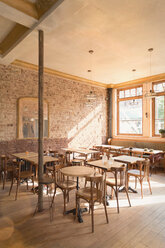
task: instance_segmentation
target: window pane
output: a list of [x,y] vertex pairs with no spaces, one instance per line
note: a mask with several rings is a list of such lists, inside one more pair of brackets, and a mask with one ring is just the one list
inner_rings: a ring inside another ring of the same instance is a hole
[[154,87],[154,91],[157,92],[163,92],[164,90],[164,83],[159,83],[161,84],[155,84]]
[[125,97],[130,97],[131,95],[130,94],[130,90],[125,90]]
[[142,134],[142,99],[137,99],[135,100],[131,100],[119,102],[119,133],[122,134],[126,133],[131,134]]
[[124,91],[120,91],[119,94],[119,98],[124,98]]
[[165,97],[163,96],[158,96],[160,97],[156,97],[155,100],[155,134],[159,134],[159,129],[163,129],[164,127],[164,111],[165,113],[164,106],[164,99]]
[[138,87],[137,90],[137,96],[141,96],[142,94],[142,87]]
[[131,90],[131,96],[136,96],[136,89],[134,88],[132,89]]

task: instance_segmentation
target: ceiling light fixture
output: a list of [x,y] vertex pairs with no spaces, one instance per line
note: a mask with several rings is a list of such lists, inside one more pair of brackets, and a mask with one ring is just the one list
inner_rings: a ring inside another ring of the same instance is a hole
[[[151,67],[152,63],[151,65],[152,60],[151,62],[151,56],[154,49],[153,48],[149,48],[148,50],[149,54],[149,76],[151,77],[152,72]],[[156,93],[156,92],[151,89],[148,93],[147,91],[144,96],[148,98],[155,98],[157,94]]]

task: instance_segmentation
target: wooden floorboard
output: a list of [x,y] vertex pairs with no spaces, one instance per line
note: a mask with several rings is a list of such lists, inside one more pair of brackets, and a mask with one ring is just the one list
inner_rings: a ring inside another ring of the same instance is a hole
[[[10,197],[8,194],[10,183],[8,182],[4,191],[0,184],[0,247],[3,248],[59,248],[101,248],[150,248],[165,248],[165,174],[160,174],[152,175],[151,184],[153,194],[150,195],[147,183],[144,184],[144,199],[141,200],[139,184],[138,187],[138,194],[131,193],[130,196],[132,207],[129,207],[126,197],[124,193],[120,193],[119,198],[120,210],[120,214],[117,213],[115,200],[111,200],[108,209],[109,223],[107,225],[103,206],[97,205],[95,211],[95,233],[91,234],[91,217],[89,213],[84,213],[83,218],[84,222],[80,224],[74,218],[72,214],[63,216],[63,196],[59,190],[55,198],[54,214],[54,218],[51,223],[49,219],[48,202],[47,196],[44,197],[45,212],[41,213],[37,213],[33,218],[33,214],[37,203],[37,196],[26,190],[26,185],[21,185],[17,201],[14,200],[15,186]],[[75,205],[75,190],[70,195],[70,201],[66,209],[72,209]]]

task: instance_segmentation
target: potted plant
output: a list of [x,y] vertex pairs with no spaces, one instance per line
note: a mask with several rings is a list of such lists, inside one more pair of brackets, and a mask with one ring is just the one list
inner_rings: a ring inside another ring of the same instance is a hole
[[159,132],[160,133],[162,138],[165,138],[165,129],[160,129]]

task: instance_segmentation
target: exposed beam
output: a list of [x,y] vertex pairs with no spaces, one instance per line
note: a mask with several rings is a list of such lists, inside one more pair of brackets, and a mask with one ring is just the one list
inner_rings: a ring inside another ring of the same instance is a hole
[[5,18],[17,23],[18,23],[27,27],[31,27],[34,23],[38,21],[38,19],[33,17],[30,15],[10,6],[7,4],[3,2],[0,2],[0,8],[1,12],[0,15]]
[[5,37],[5,39],[1,42],[0,47],[1,52],[2,50],[2,54],[4,54],[15,44],[16,44],[17,41],[29,30],[28,28],[22,25],[18,24],[16,24],[9,34]]
[[38,14],[35,4],[32,3],[24,0],[2,0],[0,1],[15,9],[17,9],[17,10],[22,12],[36,19],[38,19]]
[[[4,57],[13,49],[25,38],[35,29],[37,28],[39,24],[43,21],[65,0],[50,0],[52,4],[51,3],[50,8],[45,10],[42,15],[39,19],[38,22],[34,23],[32,27],[30,28],[23,27],[22,24],[20,28],[18,23],[16,26],[8,35],[2,42],[0,45],[0,49],[2,52],[0,55],[0,57]],[[21,3],[26,1],[20,0],[13,1],[11,0],[3,0],[6,4],[9,3],[14,6],[16,7],[14,8],[19,7],[18,5],[19,1]],[[14,39],[12,42],[9,38],[9,37]],[[20,34],[18,33],[18,29],[20,29]],[[14,2],[16,2],[16,4],[11,4]],[[16,33],[14,36],[14,32],[16,32]],[[14,37],[15,36],[17,37],[17,39]],[[23,6],[24,6],[23,4],[22,8],[23,10]]]

